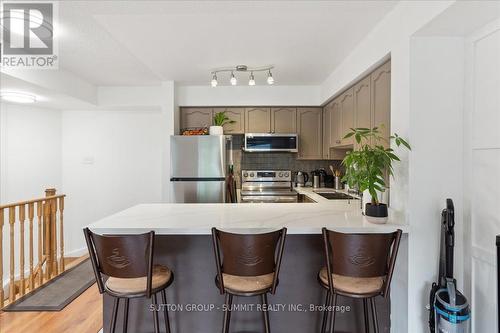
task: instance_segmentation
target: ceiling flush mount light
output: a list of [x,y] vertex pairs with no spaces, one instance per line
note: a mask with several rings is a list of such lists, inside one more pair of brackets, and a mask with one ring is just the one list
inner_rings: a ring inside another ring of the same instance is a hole
[[36,96],[34,95],[29,94],[20,92],[1,92],[0,95],[0,99],[6,101],[18,103],[32,103],[36,102]]
[[253,72],[251,72],[248,84],[250,85],[248,86],[253,86],[255,85],[255,81],[254,77]]
[[218,83],[216,74],[214,72],[212,77],[211,84],[212,87],[216,87]]
[[217,81],[217,74],[223,72],[227,72],[231,73],[230,79],[229,81],[231,85],[236,86],[238,81],[234,73],[243,72],[250,72],[250,75],[248,83],[250,86],[254,86],[256,83],[254,75],[254,72],[267,72],[267,83],[270,85],[274,84],[274,79],[272,75],[271,70],[275,67],[271,65],[258,67],[249,67],[246,65],[239,65],[232,67],[228,67],[213,69],[211,72],[212,77],[211,86],[216,87],[218,82]]

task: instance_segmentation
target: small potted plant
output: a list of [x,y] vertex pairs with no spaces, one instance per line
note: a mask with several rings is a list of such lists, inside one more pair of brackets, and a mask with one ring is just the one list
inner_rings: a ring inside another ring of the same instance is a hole
[[[350,132],[346,134],[344,138],[354,137],[357,144],[354,150],[347,153],[342,163],[345,167],[345,174],[342,180],[347,182],[350,188],[356,188],[362,193],[366,191],[371,195],[371,202],[365,204],[365,214],[369,221],[377,223],[386,223],[388,214],[387,204],[379,202],[379,193],[386,191],[386,177],[393,176],[393,161],[401,161],[392,148],[385,148],[382,144],[386,139],[382,137],[378,127],[370,128],[351,128]],[[389,137],[395,142],[397,147],[403,146],[411,151],[411,148],[407,141],[396,134]]]
[[223,126],[226,124],[230,124],[235,123],[235,121],[228,118],[225,112],[219,112],[214,115],[213,120],[214,125],[209,127],[209,131],[210,135],[223,135]]

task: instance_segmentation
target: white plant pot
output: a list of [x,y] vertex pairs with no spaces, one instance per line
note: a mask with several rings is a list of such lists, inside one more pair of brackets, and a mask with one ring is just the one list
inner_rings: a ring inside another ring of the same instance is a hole
[[364,217],[368,222],[376,224],[386,224],[388,220],[388,217],[374,217],[365,215]]
[[223,135],[223,127],[221,126],[210,126],[209,129],[209,134],[212,135]]

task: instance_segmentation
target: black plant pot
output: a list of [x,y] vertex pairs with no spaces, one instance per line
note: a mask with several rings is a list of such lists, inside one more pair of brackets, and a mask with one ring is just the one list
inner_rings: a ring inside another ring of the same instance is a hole
[[378,217],[383,218],[388,216],[388,209],[386,204],[381,203],[377,205],[369,203],[366,203],[365,211],[365,215],[373,217]]

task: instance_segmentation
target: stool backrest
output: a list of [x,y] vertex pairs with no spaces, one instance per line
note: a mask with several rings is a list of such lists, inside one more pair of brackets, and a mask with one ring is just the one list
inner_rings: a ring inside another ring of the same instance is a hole
[[383,289],[383,295],[387,293],[391,281],[402,232],[400,229],[391,233],[342,233],[329,230],[323,227],[323,235],[329,281],[329,285],[332,287],[331,274],[335,274],[353,277],[384,277],[385,285]]
[[224,291],[222,273],[240,276],[256,276],[275,273],[272,293],[274,293],[280,268],[286,234],[286,228],[267,233],[257,234],[239,234],[227,232],[212,228],[212,233],[214,249],[216,260],[221,292],[222,294]]
[[144,234],[130,235],[101,235],[93,233],[89,228],[85,228],[84,233],[99,290],[102,294],[104,291],[104,286],[102,274],[110,277],[121,278],[130,278],[147,277],[147,294],[150,295],[152,279],[154,236],[155,235],[153,231]]

